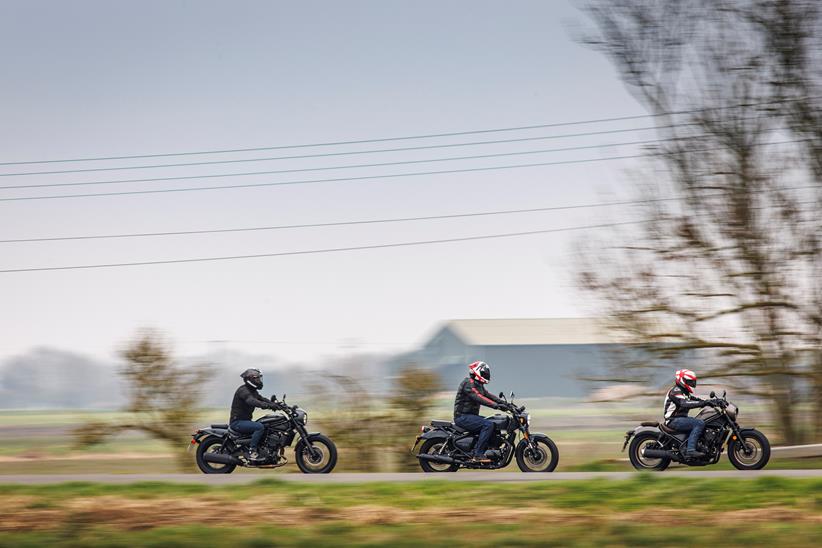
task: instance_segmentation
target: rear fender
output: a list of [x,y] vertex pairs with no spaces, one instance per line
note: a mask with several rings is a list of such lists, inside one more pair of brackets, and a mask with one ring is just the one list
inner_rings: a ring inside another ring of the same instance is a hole
[[621,451],[624,451],[632,438],[637,435],[644,432],[652,432],[658,435],[663,435],[662,431],[656,426],[652,426],[651,423],[643,423],[633,429],[626,432],[624,442]]
[[223,438],[227,437],[228,430],[224,429],[207,428],[198,430],[192,434],[192,438],[191,445],[198,444],[208,437],[214,437]]
[[427,430],[417,436],[414,442],[411,447],[411,451],[413,454],[416,448],[422,440],[437,439],[448,440],[451,436],[449,433],[443,430],[437,429],[432,428],[432,429]]

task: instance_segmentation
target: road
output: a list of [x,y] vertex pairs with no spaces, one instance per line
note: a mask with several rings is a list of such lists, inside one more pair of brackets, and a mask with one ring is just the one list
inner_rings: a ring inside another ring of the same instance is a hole
[[[511,472],[459,472],[439,474],[405,473],[333,473],[328,475],[274,474],[243,473],[228,475],[178,474],[99,474],[77,475],[0,475],[0,484],[50,484],[68,482],[92,482],[118,484],[141,482],[162,482],[195,483],[214,485],[244,484],[266,479],[275,479],[284,481],[306,483],[406,482],[439,480],[461,482],[490,482],[494,483],[601,479],[622,480],[634,478],[639,474],[632,472],[565,472],[541,474],[530,474]],[[721,478],[752,479],[768,476],[790,478],[822,478],[822,469],[808,470],[769,470],[746,472],[722,470],[669,471],[660,473],[658,477]]]

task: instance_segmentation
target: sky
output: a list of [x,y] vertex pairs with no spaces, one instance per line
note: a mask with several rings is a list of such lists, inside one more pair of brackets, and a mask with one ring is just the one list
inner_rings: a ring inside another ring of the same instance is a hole
[[[565,0],[500,2],[474,1],[161,2],[75,2],[5,1],[0,9],[0,163],[281,146],[539,125],[644,114],[603,56],[578,42],[581,30],[590,26],[581,10]],[[314,364],[329,356],[356,351],[390,352],[414,348],[441,322],[452,318],[589,317],[596,307],[574,287],[573,264],[577,244],[598,234],[593,230],[443,244],[226,261],[94,269],[0,273],[0,361],[44,345],[107,359],[143,326],[163,330],[183,355],[228,348]],[[5,239],[216,229],[426,216],[594,203],[627,196],[635,160],[594,162],[515,169],[281,186],[61,199],[0,200],[0,235]],[[0,198],[9,198],[383,175],[537,162],[584,160],[636,153],[636,147],[616,143],[654,138],[650,131],[527,142],[315,158],[37,175],[11,175],[20,173],[259,158],[551,135],[650,125],[649,119],[441,138],[222,154],[0,166],[0,186],[30,185],[229,174],[219,178],[0,190]],[[273,253],[439,239],[578,226],[631,219],[630,210],[611,207],[426,221],[199,235],[0,244],[0,270]],[[248,176],[229,175],[243,172],[309,169],[572,147],[590,149],[516,156]]]

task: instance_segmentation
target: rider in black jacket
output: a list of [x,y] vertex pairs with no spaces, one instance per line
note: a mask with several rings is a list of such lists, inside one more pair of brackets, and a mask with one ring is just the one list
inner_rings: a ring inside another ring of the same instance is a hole
[[664,417],[667,425],[675,430],[689,433],[686,456],[692,458],[700,458],[705,456],[703,452],[697,451],[696,445],[705,428],[705,421],[687,416],[690,409],[706,407],[710,402],[693,396],[693,392],[697,384],[697,376],[692,370],[682,369],[675,372],[675,386],[667,393],[664,404]]
[[474,460],[488,462],[499,455],[497,451],[484,451],[487,445],[494,428],[494,423],[478,415],[482,405],[497,409],[503,406],[503,401],[487,391],[484,385],[491,380],[490,367],[484,362],[478,361],[469,364],[469,376],[462,381],[456,395],[454,407],[454,423],[461,428],[473,432],[479,431],[478,439],[474,449]]
[[264,424],[251,420],[254,408],[275,409],[276,403],[259,394],[258,390],[263,388],[262,373],[257,369],[248,369],[241,374],[244,384],[236,390],[232,401],[229,425],[231,429],[244,434],[252,434],[250,448],[247,456],[249,460],[259,460],[258,447],[265,430]]

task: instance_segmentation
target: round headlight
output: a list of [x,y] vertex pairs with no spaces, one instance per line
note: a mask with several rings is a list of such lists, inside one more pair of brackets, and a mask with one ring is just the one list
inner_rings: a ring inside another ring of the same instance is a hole
[[303,421],[304,425],[307,425],[308,419],[308,417],[307,412],[304,412],[303,417]]

